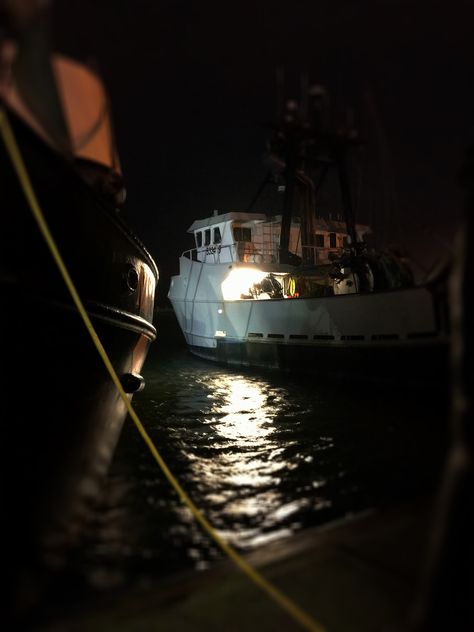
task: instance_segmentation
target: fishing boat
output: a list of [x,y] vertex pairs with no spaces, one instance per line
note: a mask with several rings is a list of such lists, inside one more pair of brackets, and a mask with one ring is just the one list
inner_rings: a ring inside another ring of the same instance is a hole
[[158,275],[156,264],[143,244],[122,219],[125,201],[123,179],[113,136],[109,104],[103,82],[97,74],[77,60],[50,53],[42,27],[44,3],[21,5],[32,11],[11,15],[0,42],[1,62],[0,101],[1,130],[0,145],[0,187],[2,198],[2,223],[0,260],[4,423],[3,462],[5,493],[2,507],[5,527],[4,568],[10,591],[14,594],[9,604],[16,614],[26,611],[38,599],[52,572],[63,566],[93,510],[126,416],[126,407],[117,390],[62,277],[31,209],[38,205],[90,320],[129,399],[145,385],[141,373],[150,344],[156,336],[153,320],[154,296]]
[[[394,249],[378,250],[369,246],[370,227],[356,222],[352,197],[351,153],[362,141],[351,126],[333,128],[326,123],[324,91],[314,92],[313,108],[305,119],[292,105],[275,127],[269,143],[271,157],[279,178],[274,181],[283,193],[283,203],[280,212],[215,211],[208,217],[196,220],[189,229],[195,244],[179,257],[179,274],[172,276],[168,296],[190,351],[200,357],[230,365],[296,371],[334,377],[427,380],[446,377],[449,322],[446,294],[447,265],[436,277],[417,282],[407,261]],[[318,202],[325,185],[342,201],[339,214],[325,217],[318,213]]]

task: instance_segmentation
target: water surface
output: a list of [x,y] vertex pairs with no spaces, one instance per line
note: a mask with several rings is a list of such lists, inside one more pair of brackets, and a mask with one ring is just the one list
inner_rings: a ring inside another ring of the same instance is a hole
[[[156,446],[177,479],[222,537],[242,552],[298,534],[301,530],[370,509],[390,505],[431,490],[437,483],[446,445],[446,401],[431,391],[404,391],[396,387],[365,384],[351,385],[268,372],[233,370],[190,356],[172,319],[163,325],[160,338],[152,348],[145,367],[146,389],[134,397],[134,406]],[[197,523],[166,480],[134,426],[127,419],[106,484],[103,502],[74,559],[75,570],[93,590],[108,590],[129,585],[143,586],[162,576],[185,570],[203,570],[221,558],[221,553]]]

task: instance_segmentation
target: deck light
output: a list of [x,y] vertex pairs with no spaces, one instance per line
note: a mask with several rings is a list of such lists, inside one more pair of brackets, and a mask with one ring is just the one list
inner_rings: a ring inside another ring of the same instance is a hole
[[234,267],[230,272],[226,279],[222,282],[221,287],[223,298],[225,300],[238,300],[244,298],[252,298],[250,291],[254,284],[260,283],[267,274],[268,273],[261,270],[253,268],[246,268]]

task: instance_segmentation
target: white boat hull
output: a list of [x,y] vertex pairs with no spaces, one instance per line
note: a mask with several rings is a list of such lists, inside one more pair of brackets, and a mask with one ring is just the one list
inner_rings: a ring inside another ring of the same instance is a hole
[[353,374],[355,369],[372,369],[375,375],[388,375],[388,370],[414,372],[420,377],[430,377],[446,365],[447,339],[443,332],[445,325],[441,306],[437,305],[432,293],[426,287],[414,287],[374,293],[337,295],[327,297],[311,298],[225,301],[220,286],[229,273],[229,264],[211,264],[180,257],[180,275],[173,277],[168,295],[190,350],[201,357],[233,365],[265,367],[328,374],[349,372]]

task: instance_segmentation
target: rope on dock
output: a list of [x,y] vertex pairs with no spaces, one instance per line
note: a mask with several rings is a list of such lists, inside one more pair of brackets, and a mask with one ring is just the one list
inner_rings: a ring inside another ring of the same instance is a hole
[[188,508],[194,517],[225,554],[259,587],[297,622],[304,628],[312,632],[325,632],[325,628],[304,611],[288,597],[268,581],[229,545],[220,536],[186,493],[161,456],[133,408],[130,400],[123,388],[120,381],[84,307],[41,210],[19,148],[5,110],[0,108],[0,132],[23,191],[34,217],[56,263],[77,309],[80,314],[97,350],[135,425],[163,473],[182,501]]

